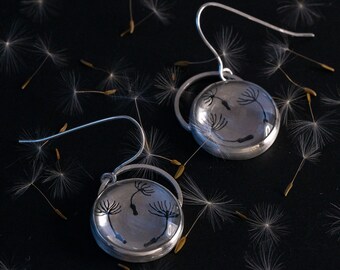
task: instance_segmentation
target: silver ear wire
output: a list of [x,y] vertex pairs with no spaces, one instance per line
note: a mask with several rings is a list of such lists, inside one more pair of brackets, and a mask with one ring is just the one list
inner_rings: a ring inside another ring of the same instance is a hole
[[119,116],[115,116],[102,119],[82,125],[65,131],[60,133],[43,138],[41,138],[34,140],[19,140],[19,143],[37,143],[49,140],[60,137],[73,132],[92,126],[100,124],[106,122],[116,120],[127,120],[133,123],[138,129],[140,133],[140,139],[141,143],[140,148],[134,156],[133,156],[129,159],[125,161],[115,168],[114,172],[118,170],[132,162],[136,160],[140,155],[142,153],[145,146],[145,141],[146,141],[144,132],[142,128],[138,122],[133,118],[129,116],[123,115]]
[[[213,47],[208,41],[204,35],[201,29],[201,24],[200,20],[203,10],[207,7],[211,6],[221,8],[230,12],[234,13],[254,22],[255,22],[278,32],[295,37],[312,37],[316,36],[312,33],[300,33],[294,32],[275,26],[257,18],[233,8],[226,5],[215,2],[207,2],[200,7],[196,15],[196,23],[198,31],[202,39],[206,45],[212,52],[215,56],[219,64],[219,75],[223,81],[227,81],[223,74],[226,70],[223,65],[223,62],[220,56]],[[231,69],[227,69],[229,73],[233,74],[232,73]]]

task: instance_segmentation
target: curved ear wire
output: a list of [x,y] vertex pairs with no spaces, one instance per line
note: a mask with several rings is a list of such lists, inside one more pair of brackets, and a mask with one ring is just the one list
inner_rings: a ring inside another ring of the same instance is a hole
[[123,115],[119,116],[115,116],[102,119],[92,122],[64,131],[64,132],[49,136],[44,138],[40,138],[35,140],[19,140],[19,143],[36,143],[45,141],[59,137],[60,137],[67,134],[92,126],[106,122],[116,120],[127,120],[133,123],[138,129],[140,133],[140,139],[141,143],[140,148],[134,156],[120,164],[120,165],[116,167],[114,171],[116,171],[136,160],[140,155],[143,151],[145,144],[145,135],[143,130],[139,123],[133,118],[129,116]]
[[223,81],[227,81],[222,72],[228,72],[232,74],[232,71],[228,68],[224,68],[222,60],[220,56],[209,42],[208,42],[201,29],[201,24],[200,20],[203,10],[207,7],[211,6],[221,8],[228,11],[236,14],[269,28],[276,31],[295,37],[312,37],[316,36],[312,33],[300,33],[294,32],[284,29],[278,27],[261,20],[246,13],[242,12],[238,10],[220,3],[212,2],[207,2],[200,7],[197,13],[196,18],[196,23],[198,31],[202,39],[208,48],[212,51],[219,63],[219,75]]

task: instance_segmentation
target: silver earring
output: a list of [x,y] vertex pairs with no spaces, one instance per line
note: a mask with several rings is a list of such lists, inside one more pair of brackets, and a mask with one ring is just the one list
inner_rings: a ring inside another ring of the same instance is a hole
[[[161,258],[170,252],[174,247],[180,238],[182,234],[184,226],[184,217],[182,209],[183,201],[183,197],[181,189],[177,182],[173,177],[163,170],[154,166],[143,164],[132,164],[143,151],[145,144],[145,136],[142,128],[137,121],[130,117],[122,115],[106,118],[77,127],[48,137],[35,140],[21,140],[20,143],[35,143],[50,140],[87,127],[114,120],[128,120],[138,128],[141,144],[139,149],[134,156],[117,166],[113,172],[103,174],[101,178],[101,185],[98,192],[98,195],[93,205],[90,221],[92,233],[98,245],[108,254],[118,259],[130,262],[148,262]],[[169,183],[175,192],[175,195],[168,189],[159,183],[155,181],[143,178],[134,177],[117,181],[118,176],[133,170],[147,170],[156,173]]]
[[[299,33],[293,32],[277,27],[259,19],[228,6],[219,3],[209,2],[202,5],[199,9],[196,16],[196,23],[198,31],[203,41],[215,56],[219,64],[219,70],[215,71],[205,72],[192,77],[182,84],[176,95],[174,103],[175,113],[180,123],[186,130],[191,131],[196,141],[208,152],[217,157],[235,160],[241,160],[253,158],[265,152],[274,142],[278,134],[280,125],[280,116],[276,105],[271,96],[262,87],[251,82],[246,81],[233,74],[232,70],[224,66],[221,58],[212,45],[208,41],[202,32],[200,19],[202,13],[205,8],[210,6],[220,8],[235,13],[252,21],[258,23],[271,29],[295,37],[314,37],[313,33]],[[219,76],[221,80],[214,83],[203,89],[196,97],[191,105],[189,122],[185,121],[180,111],[179,105],[181,96],[185,90],[198,81],[211,76]]]

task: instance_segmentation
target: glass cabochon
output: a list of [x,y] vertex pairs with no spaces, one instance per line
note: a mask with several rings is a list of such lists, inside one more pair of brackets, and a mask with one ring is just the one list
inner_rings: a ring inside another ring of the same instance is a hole
[[279,128],[279,116],[277,108],[272,98],[264,89],[257,85],[246,81],[238,80],[226,82],[218,82],[210,85],[203,90],[194,100],[190,115],[191,129],[195,137],[199,144],[205,143],[207,151],[217,156],[234,159],[242,159],[251,158],[260,154],[266,150],[275,141]]
[[[180,236],[183,230],[182,226],[183,222],[182,210],[173,194],[163,186],[151,180],[141,179],[131,179],[118,181],[114,184],[106,189],[97,199],[94,205],[92,216],[96,229],[94,233],[97,241],[109,254],[119,258],[121,257],[117,252],[128,253],[132,256],[136,255],[138,257],[140,253],[156,250],[167,244],[175,235]],[[113,253],[106,248],[113,247]]]

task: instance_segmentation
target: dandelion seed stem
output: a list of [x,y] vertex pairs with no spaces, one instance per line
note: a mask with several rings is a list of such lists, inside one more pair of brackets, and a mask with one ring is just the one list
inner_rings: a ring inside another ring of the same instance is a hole
[[[152,12],[146,16],[141,20],[134,24],[134,29],[141,24],[151,17],[152,17],[153,13]],[[131,28],[130,27],[127,29],[123,32],[122,32],[120,36],[122,37],[131,32],[130,31]]]
[[45,58],[39,66],[35,71],[28,79],[21,87],[22,90],[24,90],[28,85],[34,77],[40,70],[43,66],[49,57],[50,56],[46,56]]
[[[143,130],[145,130],[143,126],[143,123],[141,117],[139,108],[137,100],[137,98],[135,98],[134,101],[135,106],[139,122],[139,123],[141,126]],[[145,138],[145,147],[147,152],[149,153],[151,152],[151,148],[147,138]]]
[[185,162],[183,165],[184,166],[188,165],[187,164],[196,154],[205,144],[208,140],[210,138],[207,138],[195,151]]
[[286,198],[288,194],[292,188],[298,174],[301,170],[304,165],[306,159],[304,158],[303,158],[299,165],[297,170],[294,175],[293,178],[286,188],[284,194]]
[[45,146],[49,141],[50,140],[46,140],[43,144],[41,144],[40,148],[41,146],[41,148]]
[[278,68],[291,83],[299,88],[304,88],[303,86],[295,82],[284,70],[280,67]]
[[[175,66],[181,66],[196,65],[209,63],[217,59],[216,58],[215,56],[214,58],[206,59],[208,60],[196,61],[192,61],[182,60],[175,62]],[[221,57],[224,55],[222,54],[218,55]]]
[[135,26],[133,16],[132,4],[132,0],[129,0],[129,6],[130,22],[130,27],[129,31],[131,35],[134,31]]
[[79,61],[84,65],[93,69],[99,71],[106,73],[110,75],[110,74],[111,73],[103,68],[96,66],[92,63],[82,59]]
[[286,49],[286,50],[297,56],[302,58],[306,60],[321,66],[323,68],[330,71],[335,72],[335,69],[334,68],[322,63],[317,61],[313,59],[303,55],[289,48]]
[[103,91],[89,90],[77,90],[76,93],[79,94],[85,94],[89,93],[96,94],[107,95],[104,90],[104,93]]
[[61,210],[59,210],[53,206],[53,205],[44,193],[33,183],[31,185],[40,193],[50,206],[55,212],[56,213],[61,217],[66,220],[67,218],[59,211]]
[[196,218],[186,234],[185,235],[184,237],[188,237],[188,236],[194,227],[205,211],[207,209],[208,205],[205,205],[203,209],[201,210],[199,214]]
[[247,216],[238,211],[235,211],[235,214],[241,218],[245,220],[250,220]]
[[162,159],[166,160],[170,162],[172,162],[172,159],[170,159],[166,157],[160,155],[154,154],[150,154],[151,156]]
[[309,109],[312,119],[312,120],[315,124],[315,119],[312,107],[311,102],[310,94],[308,93],[307,92],[308,105]]

